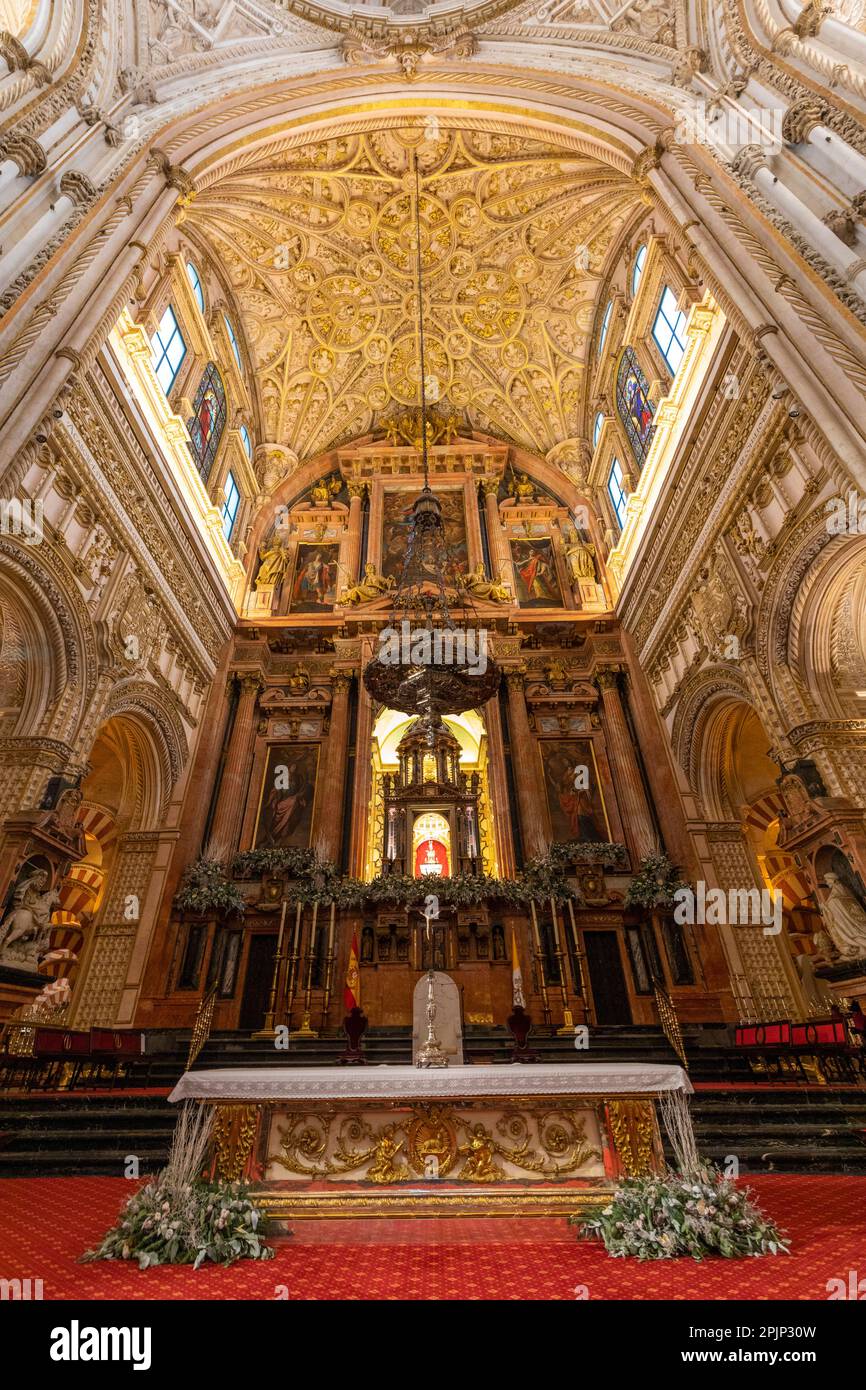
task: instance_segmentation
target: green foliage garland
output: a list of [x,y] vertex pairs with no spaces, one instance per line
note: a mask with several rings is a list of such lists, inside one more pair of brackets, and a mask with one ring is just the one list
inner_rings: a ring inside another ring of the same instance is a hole
[[681,877],[678,869],[663,852],[646,856],[641,860],[637,873],[630,883],[625,900],[625,906],[649,908],[672,906],[676,891],[688,887]]
[[232,913],[244,913],[245,901],[239,889],[225,874],[224,866],[217,860],[200,858],[187,866],[183,874],[179,888],[175,896],[175,902],[182,910],[205,915],[213,914],[227,916]]

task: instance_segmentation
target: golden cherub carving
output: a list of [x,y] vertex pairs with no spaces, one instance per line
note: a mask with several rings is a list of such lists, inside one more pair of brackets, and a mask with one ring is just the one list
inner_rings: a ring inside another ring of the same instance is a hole
[[494,1181],[504,1176],[500,1168],[494,1161],[495,1145],[482,1124],[478,1123],[470,1130],[467,1144],[460,1147],[458,1152],[467,1159],[460,1174],[461,1179],[473,1181]]
[[354,585],[343,588],[341,595],[340,602],[345,605],[353,605],[369,602],[380,597],[394,586],[394,577],[386,577],[378,574],[375,565],[371,562],[366,562],[364,576]]
[[407,1176],[406,1170],[396,1166],[394,1161],[404,1143],[395,1141],[396,1125],[390,1124],[384,1127],[376,1144],[374,1160],[366,1175],[368,1180],[380,1183],[389,1183],[399,1181]]

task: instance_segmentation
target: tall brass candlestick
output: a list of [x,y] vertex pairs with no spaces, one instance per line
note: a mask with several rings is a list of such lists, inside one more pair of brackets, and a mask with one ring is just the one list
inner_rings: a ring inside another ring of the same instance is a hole
[[551,1021],[551,1014],[545,977],[543,956],[538,922],[535,904],[531,899],[530,905],[535,945],[535,952],[539,975],[540,986],[542,995],[544,1018],[545,1023],[549,1025]]
[[583,1003],[585,1020],[590,1021],[592,1016],[590,1012],[592,1005],[591,993],[588,987],[588,979],[584,970],[584,956],[581,946],[572,901],[569,897],[568,904],[571,930],[573,938],[579,983],[578,991]]
[[560,934],[556,900],[552,893],[550,900],[555,948],[555,956],[559,971],[563,1018],[562,1026],[558,1031],[558,1035],[569,1035],[573,1030],[573,1019],[568,1006],[568,995],[566,979],[564,953]]
[[284,895],[282,902],[281,914],[274,963],[274,968],[269,997],[268,1007],[262,1029],[259,1033],[253,1036],[273,1035],[280,970],[283,958],[282,949],[288,902]]
[[322,1020],[322,1028],[327,1028],[332,984],[332,974],[334,959],[335,904],[333,900],[330,905],[330,914],[326,961],[326,972],[323,1003]]
[[293,940],[287,977],[286,1001],[287,1005],[287,1014],[286,1021],[290,1026],[295,993],[296,980],[299,957],[302,911],[302,905],[299,901],[296,908],[296,916],[293,934]]
[[306,984],[304,998],[304,1010],[301,1028],[295,1031],[291,1036],[302,1037],[317,1037],[318,1035],[311,1027],[310,1019],[311,1007],[312,974],[317,942],[317,928],[318,902],[313,903],[313,912],[307,951],[307,967]]

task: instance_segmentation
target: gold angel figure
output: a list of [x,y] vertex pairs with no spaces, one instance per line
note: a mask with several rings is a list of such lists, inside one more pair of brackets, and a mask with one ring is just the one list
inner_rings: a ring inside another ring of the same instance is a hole
[[503,583],[489,580],[486,576],[483,562],[479,562],[470,573],[462,578],[461,584],[464,589],[477,598],[498,603],[513,603],[513,597]]
[[270,545],[262,545],[259,549],[259,558],[260,562],[255,581],[256,590],[265,587],[275,587],[281,583],[289,563],[289,556],[287,548],[278,540],[274,540]]
[[345,605],[355,605],[369,602],[380,597],[394,586],[394,577],[385,577],[377,573],[375,565],[367,561],[363,578],[356,584],[343,588],[341,595],[340,602]]

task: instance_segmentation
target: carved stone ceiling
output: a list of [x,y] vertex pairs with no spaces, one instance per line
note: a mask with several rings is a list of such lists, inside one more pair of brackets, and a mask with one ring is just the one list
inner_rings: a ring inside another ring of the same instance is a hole
[[375,430],[393,410],[417,404],[419,380],[415,302],[412,151],[417,149],[422,179],[421,214],[428,386],[441,411],[458,412],[469,426],[544,454],[556,444],[580,435],[588,345],[601,272],[613,243],[640,218],[641,193],[627,177],[586,157],[508,134],[446,129],[432,119],[427,122],[298,147],[269,145],[267,153],[240,154],[224,177],[196,194],[184,230],[227,274],[239,305],[257,377],[265,438],[306,458]]

